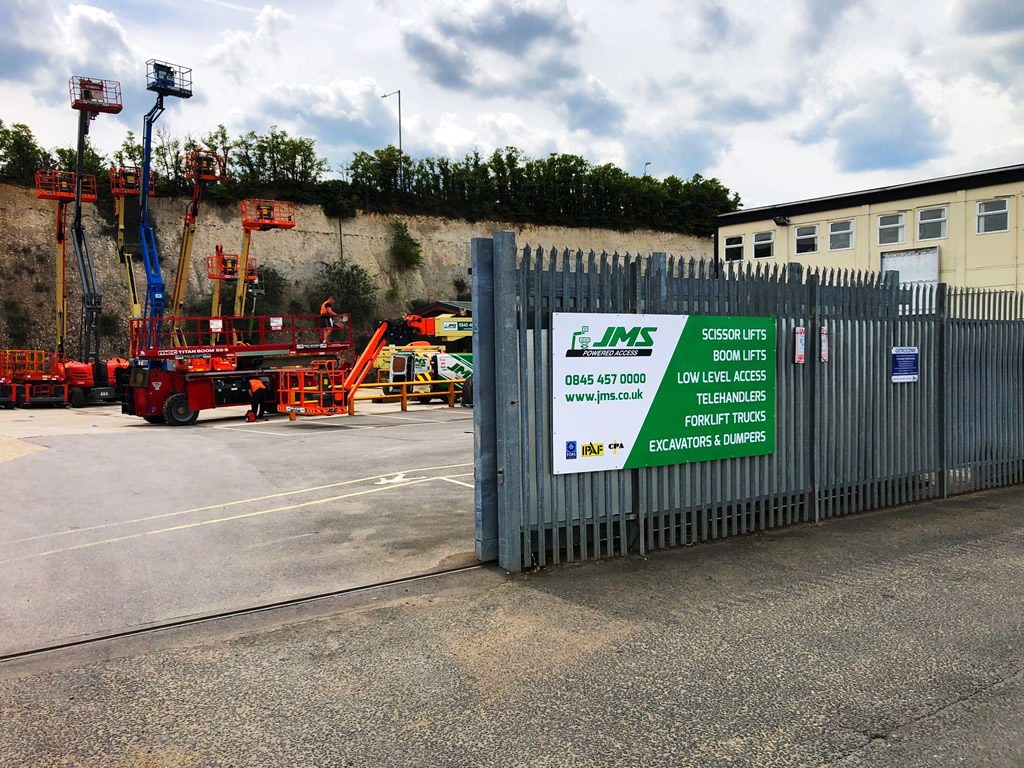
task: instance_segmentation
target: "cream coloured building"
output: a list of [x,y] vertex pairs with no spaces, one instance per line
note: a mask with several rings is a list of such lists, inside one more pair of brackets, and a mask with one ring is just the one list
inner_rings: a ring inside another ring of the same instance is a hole
[[834,267],[876,271],[897,269],[903,282],[945,282],[951,285],[1022,290],[1024,285],[1024,164],[796,202],[735,211],[716,217],[716,258],[723,262],[799,262],[811,267]]

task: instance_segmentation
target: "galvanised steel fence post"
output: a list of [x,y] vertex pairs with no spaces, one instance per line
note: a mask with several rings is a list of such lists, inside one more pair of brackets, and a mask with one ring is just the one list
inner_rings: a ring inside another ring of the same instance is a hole
[[820,486],[818,472],[820,442],[817,431],[824,418],[832,418],[833,414],[819,416],[818,408],[827,400],[819,396],[818,387],[818,371],[820,351],[819,300],[819,277],[817,272],[810,272],[806,282],[806,290],[808,306],[807,342],[805,351],[809,382],[808,391],[809,396],[807,448],[809,480],[815,523],[820,523]]
[[[641,554],[645,553],[644,530],[644,520],[641,505],[641,470],[633,468],[630,472],[631,502],[631,520],[629,521],[626,548],[627,553],[633,551],[633,543],[637,542],[637,551]],[[642,274],[642,261],[638,254],[636,259],[629,263],[628,271],[630,284],[626,293],[626,297],[629,307],[628,311],[635,314],[641,312]]]
[[940,282],[936,287],[934,313],[936,346],[934,379],[936,386],[935,419],[936,417],[939,466],[938,489],[941,498],[948,498],[949,456],[947,441],[947,424],[949,417],[947,410],[947,391],[949,379],[947,368],[947,336],[948,318],[947,285]]
[[494,364],[497,436],[496,453],[496,473],[498,509],[498,561],[500,567],[513,572],[522,571],[522,525],[524,517],[522,440],[519,341],[520,328],[518,302],[526,303],[527,296],[518,296],[517,262],[518,256],[514,232],[504,231],[495,235],[493,240],[494,280],[495,354]]
[[496,403],[495,394],[494,242],[492,238],[474,238],[471,242],[471,268],[473,313],[473,387],[475,555],[479,561],[496,560],[498,553],[497,444]]

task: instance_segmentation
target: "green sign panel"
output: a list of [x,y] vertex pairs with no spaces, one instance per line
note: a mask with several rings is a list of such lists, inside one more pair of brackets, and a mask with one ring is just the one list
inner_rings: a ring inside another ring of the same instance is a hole
[[553,460],[555,474],[677,464],[774,453],[775,444],[776,324],[772,318],[660,315],[554,314],[552,331],[553,381]]

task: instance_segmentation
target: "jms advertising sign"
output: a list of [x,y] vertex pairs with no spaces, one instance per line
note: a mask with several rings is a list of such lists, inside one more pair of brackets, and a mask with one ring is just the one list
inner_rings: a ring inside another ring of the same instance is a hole
[[774,453],[775,442],[776,323],[770,318],[669,315],[554,313],[552,331],[553,410],[552,414],[554,474],[560,474],[667,465]]

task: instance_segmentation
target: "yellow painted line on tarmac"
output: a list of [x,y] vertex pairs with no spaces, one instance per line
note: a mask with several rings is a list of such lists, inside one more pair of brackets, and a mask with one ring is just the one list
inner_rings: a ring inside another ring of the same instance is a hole
[[347,499],[427,482],[437,479],[432,477],[419,479],[398,485],[381,486],[322,499],[247,513],[191,523],[98,541],[75,545],[34,554],[0,561],[0,565],[15,562],[44,557],[61,553],[89,548],[147,536],[159,535],[202,526],[210,525],[286,511]]
[[43,539],[80,533],[136,523],[222,508],[333,488],[395,476],[401,473],[424,472],[473,466],[471,462],[455,464],[402,470],[318,486],[277,493],[172,512],[89,526],[50,533],[1,542],[0,545],[5,545],[28,542]]

